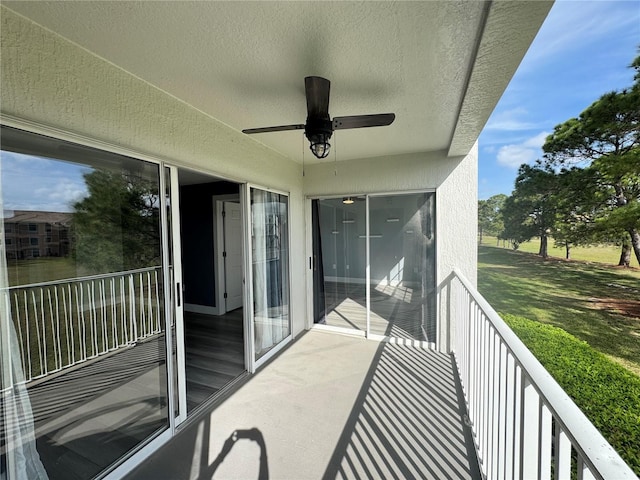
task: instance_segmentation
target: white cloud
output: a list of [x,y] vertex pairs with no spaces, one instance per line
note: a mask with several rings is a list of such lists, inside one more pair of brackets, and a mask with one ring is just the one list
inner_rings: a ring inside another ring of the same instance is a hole
[[522,143],[523,146],[532,148],[541,149],[545,142],[547,137],[551,133],[544,131]]
[[536,125],[522,118],[528,116],[528,111],[521,107],[516,108],[495,113],[489,120],[485,128],[485,129],[490,130],[516,131],[536,128]]
[[35,190],[36,196],[44,199],[48,199],[51,204],[69,206],[85,197],[87,194],[87,190],[85,184],[81,182],[68,180],[64,180],[52,185],[50,184]]
[[516,169],[523,163],[529,163],[535,159],[536,153],[534,149],[528,148],[521,145],[507,145],[500,148],[497,155],[497,160],[500,165]]
[[525,140],[519,144],[504,145],[498,150],[497,157],[498,164],[510,168],[516,169],[523,164],[529,164],[542,156],[541,148],[546,138],[550,133],[543,131],[537,135]]

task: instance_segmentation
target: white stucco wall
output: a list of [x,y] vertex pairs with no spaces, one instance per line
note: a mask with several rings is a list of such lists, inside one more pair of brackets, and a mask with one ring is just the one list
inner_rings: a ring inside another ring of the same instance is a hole
[[304,221],[301,166],[266,148],[240,132],[230,128],[190,106],[7,9],[1,6],[1,66],[0,70],[1,112],[4,118],[8,116],[115,145],[181,166],[189,167],[231,180],[249,182],[290,193],[291,229],[291,301],[294,335],[305,327],[304,250]]
[[477,244],[477,149],[477,142],[466,157],[446,157],[445,152],[435,152],[394,157],[386,157],[342,163],[329,160],[325,163],[305,166],[304,194],[309,197],[366,193],[387,193],[428,189],[436,191],[436,230],[438,283],[447,277],[453,268],[459,268],[469,280],[476,284]]

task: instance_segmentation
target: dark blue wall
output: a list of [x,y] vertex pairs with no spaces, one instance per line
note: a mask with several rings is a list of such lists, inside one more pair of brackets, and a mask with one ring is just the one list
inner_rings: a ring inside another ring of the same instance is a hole
[[221,181],[212,183],[182,186],[180,192],[181,231],[184,292],[184,303],[216,307],[216,286],[214,270],[215,243],[213,219],[214,215],[213,196],[239,193],[239,184]]

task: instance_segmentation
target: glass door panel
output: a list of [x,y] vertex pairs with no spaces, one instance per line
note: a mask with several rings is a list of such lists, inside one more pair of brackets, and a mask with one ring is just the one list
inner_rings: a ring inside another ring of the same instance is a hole
[[255,188],[250,188],[251,249],[252,299],[253,297],[252,319],[254,346],[254,360],[260,360],[291,334],[289,307],[289,241],[288,218],[288,196]]
[[366,241],[366,202],[364,197],[345,197],[332,199],[314,200],[313,207],[316,211],[314,218],[314,225],[316,245],[315,262],[315,295],[324,298],[323,310],[316,307],[313,322],[333,326],[366,331],[366,257],[365,253]]
[[165,271],[162,246],[161,169],[155,164],[9,128],[2,127],[0,203],[3,207],[2,250],[2,270],[7,273],[0,292],[4,308],[0,317],[2,338],[12,338],[0,348],[3,371],[1,389],[4,393],[1,407],[8,429],[0,429],[0,445],[13,444],[5,461],[27,478],[42,478],[42,468],[50,479],[86,478],[98,476],[169,427],[165,305]]
[[374,196],[369,197],[370,221],[369,241],[370,245],[370,333],[398,338],[435,341],[435,237],[434,233],[435,193],[417,193],[402,195]]

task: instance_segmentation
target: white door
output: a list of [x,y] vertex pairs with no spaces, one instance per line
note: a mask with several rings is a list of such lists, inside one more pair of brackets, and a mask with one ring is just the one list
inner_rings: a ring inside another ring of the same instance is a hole
[[243,247],[241,205],[238,203],[228,202],[224,202],[223,228],[224,232],[224,271],[225,275],[226,311],[230,311],[242,307],[243,293],[243,257],[242,253]]

